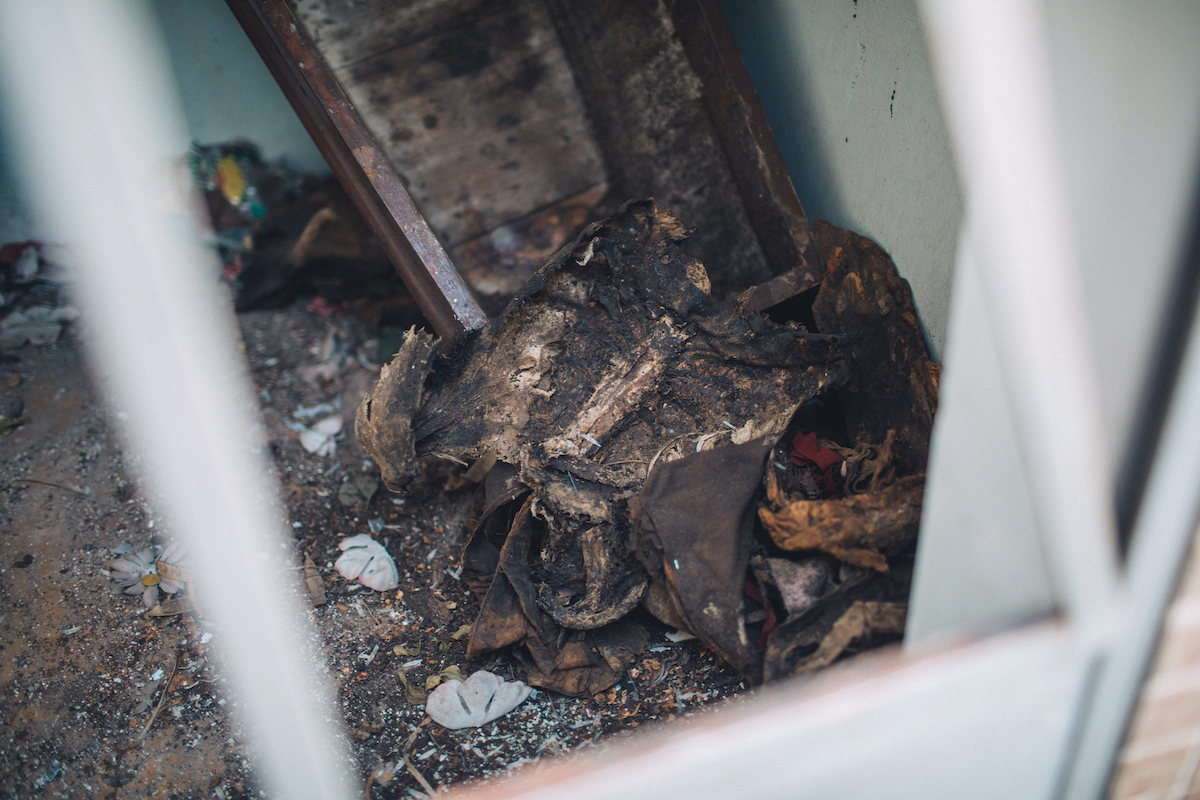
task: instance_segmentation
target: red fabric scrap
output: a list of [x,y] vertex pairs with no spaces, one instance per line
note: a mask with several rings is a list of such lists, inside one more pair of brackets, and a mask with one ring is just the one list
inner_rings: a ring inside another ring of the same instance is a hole
[[348,309],[348,304],[344,302],[336,303],[331,303],[323,297],[317,296],[307,305],[307,310],[325,316],[332,316],[345,313]]
[[790,459],[795,466],[809,467],[824,497],[831,495],[837,491],[837,478],[834,467],[843,459],[834,451],[820,446],[816,434],[811,432],[798,434],[793,438],[793,448],[790,454]]

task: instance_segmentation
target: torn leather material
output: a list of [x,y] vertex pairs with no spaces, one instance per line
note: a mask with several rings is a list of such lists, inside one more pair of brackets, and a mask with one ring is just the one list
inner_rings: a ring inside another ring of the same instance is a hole
[[742,599],[752,543],[755,502],[766,457],[774,445],[773,439],[717,448],[657,466],[631,505],[639,558],[660,589],[650,595],[649,610],[662,620],[692,633],[755,683],[761,681],[761,658],[748,631],[742,613]]
[[[687,230],[652,201],[640,201],[589,227],[530,280],[497,321],[441,357],[431,336],[413,329],[356,418],[358,439],[379,465],[388,488],[404,487],[429,459],[496,457],[463,552],[463,578],[483,603],[469,640],[469,658],[509,648],[527,683],[575,696],[594,694],[615,683],[647,641],[647,632],[627,616],[639,603],[668,625],[693,633],[754,683],[806,671],[902,635],[938,371],[929,359],[907,286],[882,250],[865,238],[818,223],[827,269],[812,310],[821,334],[746,311],[749,295],[715,304],[705,267],[679,249]],[[794,413],[804,403],[837,409],[837,417],[810,428]]]
[[757,513],[774,544],[785,551],[813,550],[826,553],[852,565],[887,571],[887,556],[897,554],[915,543],[918,531],[925,475],[908,476],[874,492],[850,495],[839,499],[812,500],[786,498],[779,489],[775,471],[770,469],[767,478],[767,499]]
[[[506,594],[515,576],[506,569],[498,519],[468,544],[471,580],[479,584],[489,563],[497,560],[495,606],[506,608],[505,625],[484,624],[473,653],[526,641],[530,664],[542,674],[567,668],[563,647],[543,657],[535,641],[550,628],[532,621],[534,609],[568,631],[600,631],[623,617],[641,601],[650,579],[633,551],[627,502],[643,484],[652,465],[698,450],[780,436],[798,404],[845,378],[838,337],[810,333],[796,323],[777,324],[744,310],[738,300],[713,304],[705,267],[679,248],[688,230],[651,200],[629,203],[613,218],[591,225],[526,284],[501,317],[446,358],[434,358],[434,339],[413,329],[356,416],[356,434],[391,489],[400,489],[421,471],[421,460],[443,455],[467,461],[492,452],[530,493],[526,522],[512,521],[507,539],[536,522],[544,531],[528,549],[530,590]],[[524,623],[512,614],[520,597]]]

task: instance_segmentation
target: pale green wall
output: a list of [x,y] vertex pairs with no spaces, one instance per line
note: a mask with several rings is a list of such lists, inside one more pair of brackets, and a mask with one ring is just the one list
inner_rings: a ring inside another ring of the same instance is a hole
[[[1113,483],[1146,385],[1165,300],[1179,265],[1183,232],[1192,219],[1200,136],[1200,6],[1188,0],[1050,0],[1046,18],[1059,133],[1076,239],[1091,347],[1104,425],[1097,433]],[[1038,531],[1027,478],[1036,455],[1018,450],[1016,425],[997,364],[996,345],[977,281],[966,253],[959,259],[940,404],[934,435],[907,633],[910,642],[989,631],[1056,608],[1058,594],[1047,567],[1047,531]]]
[[213,144],[240,138],[256,143],[267,160],[283,159],[299,170],[327,173],[328,167],[224,0],[154,0],[153,5],[159,16],[166,39],[187,118],[194,140],[202,144]]
[[722,4],[807,214],[871,237],[887,250],[911,285],[934,356],[940,359],[946,333],[955,242],[961,217],[961,202],[949,140],[941,115],[917,11],[911,0],[725,0]]
[[[157,13],[166,40],[193,140],[205,145],[243,138],[258,144],[266,160],[282,160],[294,168],[317,173],[328,173],[327,165],[223,0],[155,0],[146,4]],[[8,158],[9,150],[0,134],[0,242],[42,238]]]

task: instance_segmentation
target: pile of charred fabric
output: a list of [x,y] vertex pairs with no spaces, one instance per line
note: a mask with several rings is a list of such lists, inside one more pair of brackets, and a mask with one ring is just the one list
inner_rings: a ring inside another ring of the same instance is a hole
[[441,356],[431,335],[413,329],[358,412],[355,431],[391,490],[402,491],[428,458],[476,459],[471,472],[483,474],[475,522],[462,554],[462,575],[483,604],[470,636],[469,657],[508,647],[527,683],[577,697],[614,685],[649,640],[640,606],[664,623],[696,636],[755,684],[811,670],[857,651],[899,638],[903,628],[937,386],[937,368],[928,357],[907,286],[882,250],[862,237],[819,223],[817,231],[827,268],[812,308],[817,332],[745,311],[745,296],[714,303],[705,267],[679,247],[688,234],[681,222],[650,201],[640,201],[591,226],[535,275],[492,326]]

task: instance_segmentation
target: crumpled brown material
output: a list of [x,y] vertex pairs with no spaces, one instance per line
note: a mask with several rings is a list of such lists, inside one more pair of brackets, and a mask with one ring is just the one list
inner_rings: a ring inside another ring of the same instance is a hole
[[657,589],[648,595],[648,609],[664,621],[691,632],[756,684],[761,680],[761,657],[745,624],[741,605],[753,537],[754,502],[761,480],[764,462],[773,445],[772,439],[694,453],[679,460],[657,465],[639,494],[630,504],[638,557],[649,573]]
[[[647,633],[641,626],[625,621],[616,621],[593,630],[573,631],[562,627],[540,608],[537,601],[538,592],[531,573],[532,554],[539,540],[538,522],[530,510],[534,500],[526,498],[515,513],[510,530],[497,555],[496,564],[482,601],[482,608],[471,630],[467,658],[477,658],[490,651],[511,647],[524,668],[526,682],[531,685],[554,690],[569,696],[590,696],[614,684],[646,645]],[[486,540],[486,536],[472,538],[467,549]],[[482,562],[476,558],[469,563],[477,570]]]
[[887,253],[872,240],[818,219],[813,230],[826,262],[822,283],[812,309],[819,331],[828,334],[842,334],[853,366],[847,381],[837,389],[844,408],[849,439],[853,443],[882,444],[890,431],[895,430],[895,456],[900,463],[899,476],[925,472],[931,428],[936,407],[940,367],[930,359],[908,283],[900,277]]
[[[680,247],[688,232],[681,222],[652,201],[627,203],[616,216],[592,225],[537,273],[490,327],[468,338],[449,356],[436,356],[432,336],[413,330],[356,416],[356,434],[391,489],[403,488],[430,458],[476,459],[491,453],[518,491],[486,512],[464,551],[464,580],[486,595],[471,653],[511,646],[530,671],[526,681],[572,693],[597,685],[601,661],[611,671],[635,637],[619,622],[644,599],[651,579],[634,552],[628,502],[642,487],[651,466],[691,452],[780,436],[798,405],[845,378],[839,338],[810,332],[796,323],[777,324],[746,309],[741,299],[713,302],[706,268]],[[529,492],[529,503],[517,504],[519,492]]]
[[887,555],[895,555],[914,543],[917,538],[925,475],[907,476],[874,492],[826,500],[787,499],[780,490],[774,469],[769,470],[767,476],[767,499],[757,513],[775,545],[786,551],[814,550],[824,552],[852,565],[888,571]]
[[911,582],[911,569],[896,569],[886,574],[850,568],[844,570],[839,582],[805,613],[790,617],[770,633],[764,657],[764,680],[770,681],[815,670],[848,655],[898,640],[902,637],[906,618],[908,589]]
[[[356,434],[392,489],[403,487],[430,458],[496,458],[477,520],[463,551],[463,579],[482,600],[467,656],[510,649],[527,683],[578,697],[596,693],[615,683],[647,641],[647,631],[626,616],[640,603],[665,623],[693,633],[754,683],[805,671],[901,635],[937,381],[905,284],[884,252],[863,237],[818,224],[827,273],[812,310],[821,333],[748,312],[740,299],[713,303],[704,267],[679,247],[687,232],[679,221],[651,201],[641,201],[588,228],[526,284],[502,317],[446,355],[436,355],[433,337],[413,330],[356,418]],[[797,407],[824,397],[844,418],[821,432],[791,421]],[[776,450],[785,431],[797,442],[800,465],[789,466],[789,445]],[[767,535],[755,538],[757,519]]]

